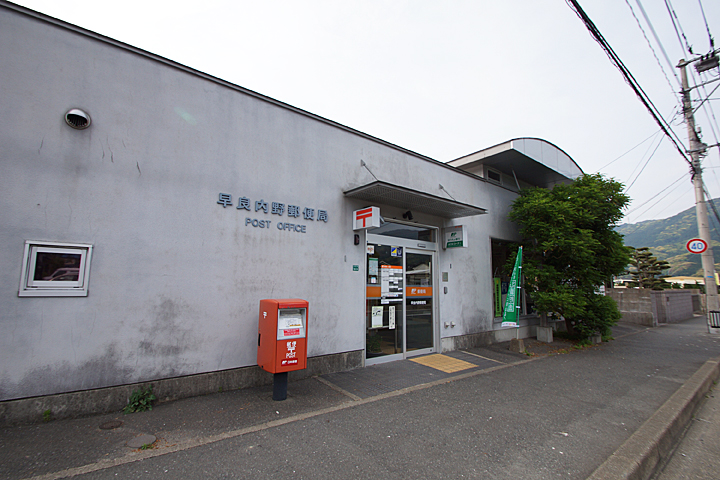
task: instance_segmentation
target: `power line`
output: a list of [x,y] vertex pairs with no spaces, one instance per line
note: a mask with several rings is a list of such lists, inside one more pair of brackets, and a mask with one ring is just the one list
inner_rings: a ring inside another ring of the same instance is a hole
[[[702,87],[706,96],[706,98],[702,100],[698,106],[694,108],[693,113],[697,112],[697,111],[706,101],[710,99],[710,95],[714,94],[716,90],[720,87],[720,83],[709,93],[711,94],[707,94],[706,90]],[[714,114],[713,117],[714,119]],[[716,140],[717,142],[717,137]]]
[[[720,131],[720,127],[719,127],[711,104],[706,102],[710,100],[710,96],[718,89],[717,85],[708,95],[705,85],[701,84],[700,88],[701,88],[703,93],[705,97],[694,111],[701,106],[703,107],[703,110],[707,118],[716,143],[720,143],[718,139],[718,133],[716,130]],[[693,82],[695,80],[693,74]],[[707,113],[709,109],[710,113]]]
[[598,29],[576,0],[565,0],[569,5],[573,9],[589,31],[610,59],[612,63],[616,66],[636,95],[646,108],[664,133],[669,137],[682,157],[688,164],[693,165],[684,152],[684,148],[681,148],[682,142],[677,136],[670,126],[666,123],[655,106],[634,77],[602,35]]
[[710,45],[710,51],[714,50],[714,40],[711,34],[702,4],[701,0],[698,0],[700,7],[703,19],[705,24],[709,39]]
[[[678,101],[677,93],[671,82],[656,53],[632,7],[628,0],[625,0],[633,16],[657,62],[671,90]],[[669,65],[674,76],[679,85],[680,82],[674,70],[674,67],[670,61],[664,48],[657,35],[653,26],[640,1],[641,0],[636,0],[638,6],[641,12],[664,56]]]
[[[681,192],[682,193],[678,196],[663,209],[659,212],[654,215],[658,216],[672,206],[676,205],[677,201],[682,197],[688,193],[688,191],[692,190],[692,185],[690,185],[689,188]],[[660,199],[644,211],[635,217],[638,218],[645,214],[653,208],[659,203],[667,197],[671,192],[676,189],[673,189],[664,197]],[[679,186],[683,184],[679,184]]]
[[712,210],[719,224],[720,224],[720,217],[712,199],[712,196],[710,195],[706,185],[704,181],[702,183],[702,187],[708,200],[708,204],[709,202]]
[[[627,212],[626,212],[625,216],[626,216],[636,211],[641,208],[648,203],[667,190],[671,187],[676,185],[682,180],[686,177],[680,177],[674,181],[669,185],[648,199]],[[674,189],[670,191],[672,192],[674,190]]]
[[[680,24],[679,19],[672,6],[669,0],[665,0],[665,4],[669,14],[679,42],[682,50],[686,49],[692,56],[695,53],[692,51],[692,47],[688,42],[684,32]],[[681,35],[685,42],[683,46],[683,42],[680,37]]]
[[[648,164],[649,162],[657,151],[662,142],[665,137],[660,137],[660,141],[659,141],[650,155],[649,155],[642,168],[638,173],[634,180],[624,189],[626,194],[629,190],[637,180]],[[637,168],[637,165],[629,177],[631,178]],[[639,162],[638,165],[639,167]]]
[[657,131],[624,153],[607,164],[602,167],[601,167],[593,173],[597,173],[606,168],[618,160],[637,148],[651,138],[656,136],[657,134],[661,132],[661,130],[657,130]]

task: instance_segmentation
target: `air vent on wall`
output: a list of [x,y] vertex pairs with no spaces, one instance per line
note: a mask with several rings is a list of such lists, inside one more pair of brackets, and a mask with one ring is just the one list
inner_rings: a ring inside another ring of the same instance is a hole
[[65,120],[68,125],[73,128],[80,130],[85,129],[89,127],[91,123],[91,119],[89,115],[85,112],[79,109],[70,109],[65,115]]

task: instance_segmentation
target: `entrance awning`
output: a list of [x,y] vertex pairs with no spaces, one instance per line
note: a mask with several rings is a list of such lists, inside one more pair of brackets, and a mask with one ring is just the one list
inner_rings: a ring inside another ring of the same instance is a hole
[[485,214],[486,209],[448,199],[400,186],[380,181],[377,181],[355,188],[343,192],[345,196],[379,204],[387,205],[449,219]]

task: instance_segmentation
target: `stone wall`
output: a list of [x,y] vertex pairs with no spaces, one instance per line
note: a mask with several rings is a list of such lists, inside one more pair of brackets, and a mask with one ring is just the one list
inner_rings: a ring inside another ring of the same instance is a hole
[[694,311],[692,296],[692,292],[687,290],[664,290],[660,291],[651,291],[653,310],[653,314],[659,323],[673,323],[682,321],[693,317]]
[[653,314],[651,291],[644,289],[606,289],[606,294],[615,300],[622,315],[620,322],[637,324],[647,326],[657,326],[657,322],[656,318]]
[[630,288],[626,289],[607,289],[605,294],[615,300],[622,315],[621,322],[650,326],[656,326],[660,323],[673,323],[682,321],[693,317],[694,313],[700,311],[701,301],[700,296],[696,291],[684,290],[671,290],[655,291],[644,289]]

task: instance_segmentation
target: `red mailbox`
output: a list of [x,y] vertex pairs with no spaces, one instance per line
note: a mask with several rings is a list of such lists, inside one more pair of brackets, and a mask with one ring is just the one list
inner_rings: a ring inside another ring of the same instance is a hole
[[307,334],[308,302],[300,299],[265,299],[260,301],[257,363],[262,369],[275,374],[304,369],[307,365]]

